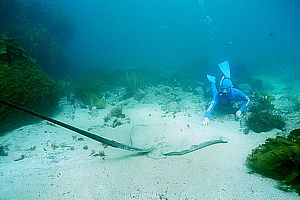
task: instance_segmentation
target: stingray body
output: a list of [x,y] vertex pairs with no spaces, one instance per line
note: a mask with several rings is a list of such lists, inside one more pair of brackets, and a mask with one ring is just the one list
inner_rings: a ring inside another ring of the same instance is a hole
[[[117,148],[129,151],[133,151],[133,152],[146,154],[151,152],[156,148],[141,148],[130,145],[125,144],[112,140],[103,137],[75,127],[57,120],[48,117],[32,111],[25,108],[9,102],[0,99],[0,103],[4,105],[8,106],[39,118],[50,122],[78,133],[85,136],[111,147]],[[221,138],[213,140],[209,141],[195,145],[192,145],[190,148],[179,151],[177,151],[161,152],[162,155],[167,156],[176,156],[187,154],[197,150],[214,144],[221,143],[226,143],[227,141]]]

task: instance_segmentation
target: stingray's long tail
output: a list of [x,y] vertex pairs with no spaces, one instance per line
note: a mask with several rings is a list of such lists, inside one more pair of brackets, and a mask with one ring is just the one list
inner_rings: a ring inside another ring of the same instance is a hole
[[194,145],[193,145],[188,149],[186,149],[179,151],[163,152],[162,154],[166,156],[175,156],[184,155],[192,152],[203,148],[214,144],[223,143],[227,143],[227,140],[223,138],[219,137],[221,138],[213,139],[215,140],[206,141],[206,142]]
[[100,136],[94,134],[75,127],[57,120],[48,117],[38,113],[32,111],[25,108],[9,102],[0,99],[0,103],[2,104],[13,108],[24,112],[34,116],[48,121],[73,131],[85,136],[102,143],[109,146],[122,149],[124,150],[133,151],[140,153],[148,153],[152,151],[154,149],[149,149],[139,148],[125,144],[117,142],[117,141],[110,140]]

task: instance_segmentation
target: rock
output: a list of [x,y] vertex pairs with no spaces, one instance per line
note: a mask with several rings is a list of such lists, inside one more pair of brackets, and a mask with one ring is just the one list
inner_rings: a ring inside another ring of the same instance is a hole
[[13,160],[15,161],[19,161],[25,159],[25,155],[20,153],[15,153],[13,156]]
[[93,117],[98,117],[99,115],[98,110],[94,105],[90,110],[89,114]]

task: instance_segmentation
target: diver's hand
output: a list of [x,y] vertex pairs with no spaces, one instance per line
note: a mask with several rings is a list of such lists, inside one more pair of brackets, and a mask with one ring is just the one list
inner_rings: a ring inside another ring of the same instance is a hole
[[204,125],[208,125],[209,120],[208,117],[204,117],[203,121],[202,119],[202,124]]
[[238,117],[238,119],[241,115],[241,111],[239,109],[236,113],[236,117]]

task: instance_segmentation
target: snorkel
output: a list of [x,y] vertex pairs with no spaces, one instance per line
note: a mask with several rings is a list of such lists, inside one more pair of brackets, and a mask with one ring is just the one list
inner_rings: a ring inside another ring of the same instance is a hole
[[231,93],[233,85],[231,80],[230,77],[230,67],[228,61],[225,61],[221,63],[220,62],[219,67],[224,75],[221,79],[220,81],[220,85],[219,90],[220,95],[226,95]]

